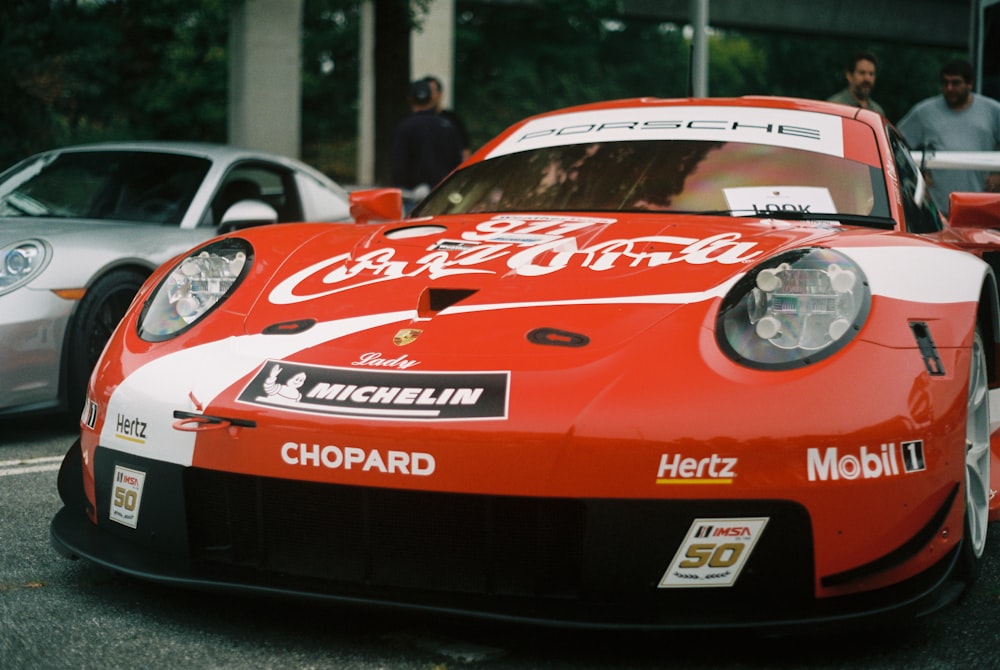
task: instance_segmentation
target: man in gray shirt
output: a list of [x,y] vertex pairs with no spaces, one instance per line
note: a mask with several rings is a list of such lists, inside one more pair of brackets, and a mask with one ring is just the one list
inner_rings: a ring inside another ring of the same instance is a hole
[[[1000,103],[988,97],[973,93],[974,75],[970,64],[963,60],[952,60],[941,68],[942,95],[929,98],[917,103],[896,126],[912,148],[945,151],[994,151],[1000,144]],[[932,195],[940,208],[947,216],[950,192],[1000,191],[1000,176],[973,170],[938,170],[929,177]]]

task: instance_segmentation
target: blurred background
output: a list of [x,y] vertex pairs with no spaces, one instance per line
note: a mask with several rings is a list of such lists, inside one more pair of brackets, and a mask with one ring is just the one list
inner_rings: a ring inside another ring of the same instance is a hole
[[[155,139],[227,141],[231,17],[246,1],[267,4],[267,0],[4,0],[0,7],[0,161],[3,168],[32,153],[57,146],[102,140]],[[572,104],[634,96],[684,97],[688,94],[693,28],[682,20],[666,20],[653,11],[628,11],[630,6],[657,4],[614,0],[448,0],[453,6],[453,70],[448,80],[450,105],[463,119],[475,147],[526,115]],[[896,121],[918,100],[938,93],[938,67],[951,56],[970,58],[968,45],[935,38],[935,31],[880,31],[870,22],[880,17],[873,10],[839,18],[839,30],[830,35],[819,1],[783,4],[817,16],[793,27],[781,21],[749,28],[712,26],[707,30],[708,90],[711,96],[765,94],[824,99],[844,87],[844,63],[855,49],[871,50],[880,60],[873,98],[883,105],[891,121]],[[376,135],[385,138],[405,111],[406,84],[413,74],[408,58],[410,33],[418,35],[435,0],[301,0],[300,157],[343,183],[358,183],[359,107],[363,7],[368,6],[380,27],[375,28],[376,74]],[[951,5],[960,21],[970,17],[970,0],[945,0],[884,3],[872,1],[866,4],[901,15],[931,6]],[[741,0],[712,0],[711,11],[718,13],[737,2],[745,9],[758,4]],[[833,3],[849,10],[860,3]],[[383,147],[375,159],[381,167]]]

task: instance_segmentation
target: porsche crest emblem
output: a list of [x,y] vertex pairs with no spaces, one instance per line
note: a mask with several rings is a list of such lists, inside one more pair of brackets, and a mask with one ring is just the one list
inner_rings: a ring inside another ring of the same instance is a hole
[[401,329],[393,336],[393,344],[397,346],[404,346],[411,343],[417,339],[423,331],[419,329],[409,329]]

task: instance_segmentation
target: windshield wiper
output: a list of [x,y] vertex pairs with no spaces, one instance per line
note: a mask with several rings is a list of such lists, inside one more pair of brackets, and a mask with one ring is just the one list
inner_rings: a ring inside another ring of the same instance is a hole
[[728,214],[742,218],[754,218],[802,221],[832,221],[886,230],[895,229],[896,223],[892,218],[888,217],[841,213],[832,213],[795,210],[732,210],[728,212],[719,212],[719,214]]

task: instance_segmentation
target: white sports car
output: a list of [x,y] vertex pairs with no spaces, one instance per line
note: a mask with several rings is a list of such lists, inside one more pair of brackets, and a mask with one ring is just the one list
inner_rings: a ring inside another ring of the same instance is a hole
[[85,145],[51,151],[29,157],[0,174],[0,416],[56,409],[79,410],[89,372],[139,287],[154,269],[175,255],[222,232],[253,225],[291,221],[350,221],[348,193],[320,172],[300,162],[285,157],[221,145],[141,142]]

